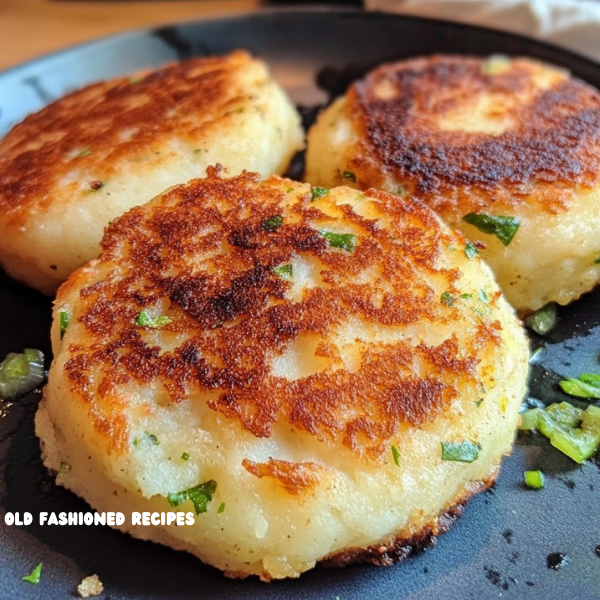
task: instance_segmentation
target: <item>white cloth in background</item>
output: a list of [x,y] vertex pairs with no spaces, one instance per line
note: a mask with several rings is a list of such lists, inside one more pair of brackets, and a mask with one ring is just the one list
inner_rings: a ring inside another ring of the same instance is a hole
[[600,62],[600,0],[365,0],[365,7],[370,10],[376,10],[418,16],[442,19],[508,31],[539,39],[564,47]]

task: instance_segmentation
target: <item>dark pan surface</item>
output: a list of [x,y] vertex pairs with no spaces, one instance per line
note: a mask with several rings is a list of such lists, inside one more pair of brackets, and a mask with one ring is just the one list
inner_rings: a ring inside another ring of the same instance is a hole
[[[505,460],[497,487],[474,499],[450,532],[439,539],[438,545],[388,569],[362,565],[342,570],[317,569],[296,580],[263,584],[254,579],[233,582],[190,556],[101,527],[37,525],[40,511],[90,511],[86,503],[54,484],[43,469],[33,428],[33,417],[39,394],[33,393],[12,405],[0,402],[0,599],[58,599],[73,597],[82,578],[97,572],[106,587],[102,597],[113,600],[206,598],[222,600],[256,598],[287,600],[313,598],[332,600],[512,598],[592,600],[600,598],[600,468],[595,461],[578,466],[537,436],[521,436],[511,457]],[[343,91],[350,81],[381,62],[437,52],[448,52],[486,55],[498,52],[531,56],[564,66],[596,87],[600,87],[600,66],[570,53],[520,37],[448,23],[387,15],[319,10],[266,12],[220,20],[197,22],[110,38],[43,58],[0,74],[0,135],[26,115],[68,91],[91,82],[193,55],[216,54],[244,47],[265,60],[311,121],[318,106]],[[532,346],[548,345],[532,372],[531,396],[547,403],[567,399],[555,384],[561,376],[600,371],[600,289],[561,311],[559,326],[545,339],[532,335]],[[50,300],[17,284],[0,273],[0,356],[30,346],[49,352]],[[547,474],[546,488],[536,491],[523,488],[523,470],[540,469]],[[32,512],[34,523],[26,528],[4,525],[5,511]],[[39,561],[44,564],[41,582],[36,587],[20,581]],[[568,556],[565,566],[557,570],[548,568],[548,557],[556,552]]]

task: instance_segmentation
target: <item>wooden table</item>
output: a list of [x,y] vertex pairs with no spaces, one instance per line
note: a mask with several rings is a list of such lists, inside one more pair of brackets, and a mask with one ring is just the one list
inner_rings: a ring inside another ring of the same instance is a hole
[[161,0],[148,1],[44,0],[0,0],[0,71],[41,55],[83,42],[132,29],[179,21],[255,10],[261,6],[261,0]]

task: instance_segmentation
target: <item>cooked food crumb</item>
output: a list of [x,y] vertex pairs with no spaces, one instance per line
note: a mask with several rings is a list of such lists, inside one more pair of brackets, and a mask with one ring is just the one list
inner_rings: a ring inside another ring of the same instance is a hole
[[78,586],[77,591],[81,598],[87,598],[91,596],[96,596],[101,594],[104,590],[103,585],[98,576],[95,574],[84,578]]

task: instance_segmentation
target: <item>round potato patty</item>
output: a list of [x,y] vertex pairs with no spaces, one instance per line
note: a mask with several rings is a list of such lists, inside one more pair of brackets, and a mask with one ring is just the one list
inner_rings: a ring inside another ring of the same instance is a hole
[[132,207],[146,202],[170,186],[202,176],[208,165],[221,163],[231,176],[247,169],[266,175],[284,172],[293,154],[302,146],[303,136],[299,116],[283,91],[270,76],[264,63],[240,51],[222,57],[195,58],[135,77],[125,77],[92,85],[68,95],[27,118],[12,129],[0,143],[0,263],[10,275],[48,294],[52,294],[71,272],[97,256],[104,228],[112,220]]
[[509,302],[523,315],[553,301],[565,305],[593,287],[600,278],[600,93],[564,70],[523,58],[493,57],[487,60],[461,56],[435,56],[382,65],[351,86],[347,94],[325,110],[309,133],[306,180],[314,185],[333,186],[343,183],[361,188],[376,187],[398,194],[412,192],[479,247],[482,257],[488,262]]
[[[447,528],[466,500],[493,482],[503,455],[510,451],[527,374],[528,345],[521,327],[480,257],[470,257],[463,236],[453,232],[420,202],[371,189],[363,194],[347,187],[325,190],[273,176],[261,181],[257,173],[222,179],[218,168],[208,168],[208,176],[174,188],[117,219],[105,232],[101,257],[74,273],[57,292],[52,333],[54,359],[35,423],[47,467],[61,471],[56,481],[83,497],[98,511],[118,510],[127,514],[122,530],[190,552],[234,577],[257,575],[265,580],[298,576],[319,561],[337,566],[356,561],[391,564]],[[131,511],[198,511],[193,526],[132,526]]]

